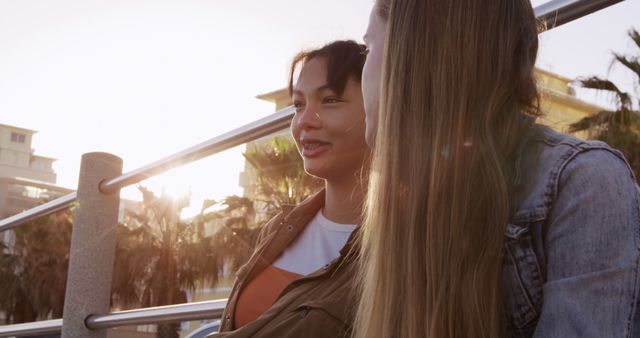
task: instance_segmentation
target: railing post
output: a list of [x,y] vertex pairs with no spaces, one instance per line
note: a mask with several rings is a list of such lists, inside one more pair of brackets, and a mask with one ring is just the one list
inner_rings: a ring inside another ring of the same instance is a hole
[[110,298],[115,251],[119,204],[119,191],[109,195],[103,194],[99,189],[99,185],[104,180],[109,179],[122,174],[122,159],[107,153],[87,153],[82,156],[79,181],[77,193],[77,203],[73,216],[73,227],[70,252],[70,257],[63,317],[62,338],[106,338],[106,330],[92,331],[85,326],[85,319],[92,314],[102,314],[110,312]]

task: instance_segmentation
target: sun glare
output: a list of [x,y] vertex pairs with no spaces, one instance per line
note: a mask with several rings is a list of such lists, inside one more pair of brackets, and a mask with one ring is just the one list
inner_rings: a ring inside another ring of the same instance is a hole
[[[196,216],[201,212],[203,201],[208,199],[219,200],[231,195],[242,196],[242,188],[239,183],[239,176],[244,167],[244,159],[242,155],[244,145],[219,154],[170,171],[144,181],[139,184],[149,189],[157,196],[168,196],[178,200],[184,197],[190,198],[190,204],[182,210],[181,217],[183,219]],[[121,198],[141,201],[142,197],[137,188],[133,187],[122,191]]]

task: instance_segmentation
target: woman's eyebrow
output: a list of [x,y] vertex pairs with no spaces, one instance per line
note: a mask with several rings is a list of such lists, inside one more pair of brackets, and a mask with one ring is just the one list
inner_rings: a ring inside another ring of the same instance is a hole
[[[333,90],[329,84],[325,84],[316,88],[311,92],[314,93],[320,93],[327,90],[333,91]],[[295,89],[292,92],[292,96],[293,94],[298,95],[305,96],[305,95],[301,90]]]
[[316,91],[314,92],[321,92],[326,90],[330,90],[333,91],[333,90],[330,86],[329,84],[325,84],[321,86],[320,86],[314,90]]

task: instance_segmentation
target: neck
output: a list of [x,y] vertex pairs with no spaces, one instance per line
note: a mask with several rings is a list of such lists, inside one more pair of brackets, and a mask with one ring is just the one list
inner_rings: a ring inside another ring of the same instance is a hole
[[325,203],[323,211],[323,215],[328,219],[334,222],[344,224],[359,224],[361,220],[361,215],[363,204],[363,200],[365,192],[366,182],[362,181],[357,177],[353,176],[342,181],[332,180],[326,180],[325,186],[326,188],[325,199]]

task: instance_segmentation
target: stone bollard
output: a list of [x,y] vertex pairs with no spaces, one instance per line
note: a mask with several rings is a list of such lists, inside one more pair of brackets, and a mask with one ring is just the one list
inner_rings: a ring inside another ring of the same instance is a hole
[[110,312],[110,299],[112,280],[112,274],[115,256],[116,236],[120,199],[118,191],[110,195],[103,194],[99,189],[100,182],[122,174],[122,159],[107,153],[85,153],[82,157],[76,204],[73,214],[73,225],[63,317],[62,338],[106,338],[106,330],[92,331],[85,326],[85,319],[92,314],[104,314]]

